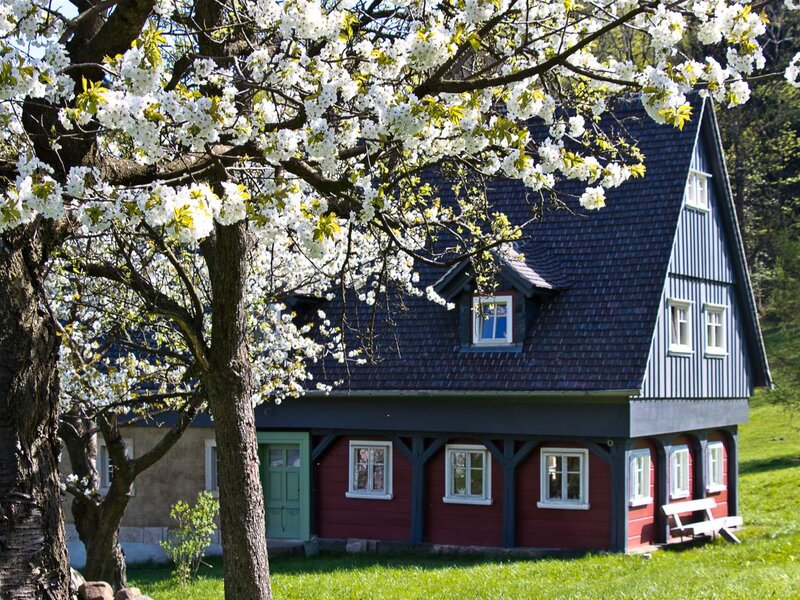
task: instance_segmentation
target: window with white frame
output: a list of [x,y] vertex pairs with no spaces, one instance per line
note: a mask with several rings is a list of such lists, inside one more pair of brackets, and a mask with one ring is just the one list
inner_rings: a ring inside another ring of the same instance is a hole
[[392,442],[374,441],[351,441],[349,465],[350,473],[349,489],[345,496],[355,498],[384,499],[392,499]]
[[[105,442],[102,438],[98,438],[98,442],[96,463],[100,488],[100,493],[106,493],[110,488],[113,477],[114,467]],[[133,442],[131,438],[123,438],[122,440],[125,447],[125,453],[128,458],[133,458]]]
[[473,297],[473,344],[484,345],[510,344],[512,340],[513,297],[509,295],[503,295],[480,297]]
[[540,501],[536,506],[544,508],[589,509],[588,495],[588,451],[584,449],[562,448],[543,448],[541,452],[541,472]]
[[687,446],[683,445],[674,447],[671,452],[670,465],[671,482],[670,487],[670,494],[673,499],[688,497],[690,493],[689,458],[689,450]]
[[650,491],[651,454],[649,448],[633,450],[630,455],[630,506],[639,506],[648,504],[652,502],[652,498]]
[[725,489],[724,478],[724,444],[720,441],[715,442],[709,442],[707,446],[708,468],[708,478],[707,491],[712,492],[720,491]]
[[726,353],[726,341],[725,318],[726,307],[722,305],[706,304],[705,309],[706,337],[706,355],[715,356],[724,356]]
[[447,445],[446,450],[446,486],[444,502],[448,503],[491,504],[491,462],[488,450],[483,445]]
[[673,353],[684,354],[692,352],[691,331],[691,307],[692,303],[690,301],[675,299],[668,299],[669,319],[669,350]]
[[205,490],[211,492],[215,497],[219,495],[218,474],[218,462],[216,442],[214,439],[205,439]]
[[686,205],[695,209],[708,210],[709,204],[709,182],[711,175],[691,168],[688,179],[686,190]]

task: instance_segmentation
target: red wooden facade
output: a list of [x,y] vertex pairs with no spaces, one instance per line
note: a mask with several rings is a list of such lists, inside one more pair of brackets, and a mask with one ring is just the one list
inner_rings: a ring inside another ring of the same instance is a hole
[[[656,484],[658,480],[656,475],[657,453],[654,445],[649,439],[639,439],[634,442],[634,449],[648,449],[650,453],[650,489],[649,496],[654,500],[649,503],[637,506],[630,506],[628,516],[628,548],[631,549],[655,543],[657,539],[656,522],[656,514],[658,509],[656,505]],[[628,482],[626,501],[630,502],[630,482]]]

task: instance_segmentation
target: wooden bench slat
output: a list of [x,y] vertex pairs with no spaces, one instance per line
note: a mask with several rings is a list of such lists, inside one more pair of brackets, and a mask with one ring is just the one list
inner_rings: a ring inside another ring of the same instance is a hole
[[[668,517],[672,517],[676,525],[670,529],[672,534],[681,536],[688,535],[694,536],[708,534],[716,534],[724,530],[723,536],[730,541],[739,541],[728,529],[741,526],[743,522],[741,516],[730,516],[714,518],[712,511],[717,505],[713,497],[701,499],[670,503],[661,507],[664,514]],[[704,520],[684,524],[680,519],[681,514],[700,512],[704,512]]]
[[670,503],[662,506],[663,513],[668,516],[716,508],[716,501],[712,498],[701,499]]

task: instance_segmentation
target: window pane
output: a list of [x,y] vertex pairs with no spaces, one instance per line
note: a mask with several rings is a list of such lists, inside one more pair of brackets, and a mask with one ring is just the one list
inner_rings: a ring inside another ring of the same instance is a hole
[[561,499],[562,497],[561,457],[555,456],[547,456],[546,460],[548,473],[548,499]]
[[680,337],[678,319],[678,311],[677,307],[670,307],[671,319],[671,325],[672,343],[680,345]]
[[368,489],[368,472],[367,465],[362,463],[355,464],[355,482],[354,489],[364,490]]
[[384,491],[384,469],[383,465],[373,465],[373,483],[372,490],[377,491]]
[[495,339],[502,340],[506,338],[507,334],[507,317],[496,317],[496,326]]
[[461,451],[451,452],[451,458],[452,464],[456,467],[466,467],[466,453]]
[[288,467],[296,468],[300,468],[300,453],[299,449],[295,448],[293,449],[287,449],[287,455],[286,459]]
[[580,472],[580,464],[581,460],[580,457],[574,456],[568,456],[567,459],[567,468],[570,473],[576,472]]
[[473,468],[470,471],[471,482],[470,493],[472,495],[483,496],[483,469],[477,469]]
[[495,317],[488,317],[483,320],[481,328],[481,332],[480,337],[485,340],[490,340],[494,338],[494,333]]
[[384,448],[373,448],[372,450],[373,454],[372,458],[374,463],[380,464],[384,464],[384,458],[385,452]]
[[569,473],[567,476],[567,498],[571,500],[580,500],[580,473]]
[[284,449],[269,449],[269,467],[284,467]]
[[484,460],[484,452],[470,452],[470,466],[473,468],[482,468]]
[[462,467],[455,467],[453,470],[452,487],[451,485],[453,495],[467,495],[466,482],[466,468]]
[[356,459],[358,463],[368,463],[369,459],[369,450],[366,448],[356,448]]

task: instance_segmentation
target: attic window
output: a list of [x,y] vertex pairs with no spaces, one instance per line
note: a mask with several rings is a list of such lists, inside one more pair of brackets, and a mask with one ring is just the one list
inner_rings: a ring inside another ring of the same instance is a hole
[[709,180],[712,175],[694,169],[690,169],[686,190],[686,206],[703,211],[709,210],[709,203],[708,199],[709,193]]
[[512,329],[513,297],[509,295],[498,295],[494,296],[473,297],[473,343],[477,345],[491,345],[510,344],[512,340]]
[[669,350],[671,354],[684,355],[692,354],[692,346],[691,337],[692,333],[691,322],[691,302],[685,300],[669,299],[668,303],[669,315]]

